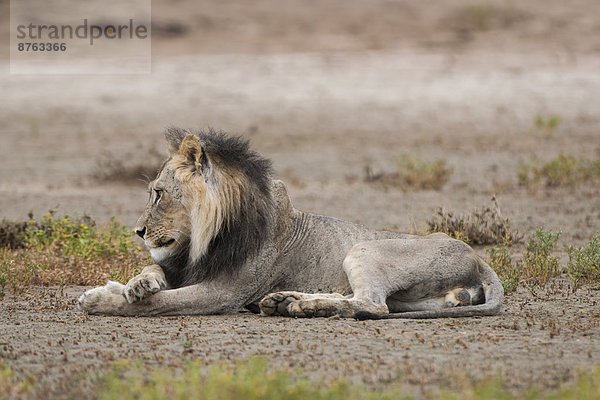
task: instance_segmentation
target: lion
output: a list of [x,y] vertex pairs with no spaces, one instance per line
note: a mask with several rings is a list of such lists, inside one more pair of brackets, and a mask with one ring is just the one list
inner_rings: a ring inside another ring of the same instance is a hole
[[125,316],[146,316],[232,313],[245,309],[267,316],[355,318],[359,319],[464,317],[494,315],[501,312],[504,292],[498,276],[467,244],[440,233],[421,236],[373,230],[357,224],[301,211],[293,207],[283,182],[272,178],[271,162],[250,149],[248,140],[216,131],[192,131],[171,127],[165,134],[169,147],[169,156],[149,186],[149,200],[134,230],[143,240],[154,262],[125,285],[110,281],[104,286],[86,291],[78,300],[80,308],[90,314]]

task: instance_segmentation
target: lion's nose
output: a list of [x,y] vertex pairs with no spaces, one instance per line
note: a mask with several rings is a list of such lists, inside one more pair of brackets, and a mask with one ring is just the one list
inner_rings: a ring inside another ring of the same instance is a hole
[[144,226],[145,227],[135,229],[135,233],[143,239],[145,239],[144,238],[146,231],[146,227]]

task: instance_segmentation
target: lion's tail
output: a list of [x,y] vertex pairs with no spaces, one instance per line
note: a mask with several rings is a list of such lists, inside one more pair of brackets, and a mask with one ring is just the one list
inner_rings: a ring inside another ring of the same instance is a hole
[[363,311],[357,312],[354,318],[358,320],[377,319],[422,319],[445,318],[480,316],[489,316],[499,314],[502,310],[504,294],[504,290],[501,282],[497,275],[489,265],[477,256],[482,280],[487,286],[485,290],[485,303],[479,305],[461,306],[436,310],[413,311],[407,312],[385,314],[381,315]]

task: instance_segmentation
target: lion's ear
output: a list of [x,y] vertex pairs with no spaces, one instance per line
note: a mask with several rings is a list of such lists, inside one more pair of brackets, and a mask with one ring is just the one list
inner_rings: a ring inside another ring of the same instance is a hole
[[193,135],[188,135],[183,139],[179,148],[179,154],[187,160],[190,164],[194,165],[195,169],[199,172],[204,174],[207,172],[209,165],[209,161],[206,153],[199,140],[197,136]]
[[168,152],[169,156],[173,156],[179,153],[180,146],[184,138],[189,135],[189,132],[183,129],[178,128],[174,127],[168,127],[165,132],[165,138],[168,144]]

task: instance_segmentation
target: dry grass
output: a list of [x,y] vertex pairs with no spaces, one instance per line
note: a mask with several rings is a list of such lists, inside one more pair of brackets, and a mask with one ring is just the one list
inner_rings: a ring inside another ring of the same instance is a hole
[[108,278],[124,282],[135,275],[145,265],[150,263],[149,257],[132,241],[132,232],[113,219],[107,225],[97,226],[90,217],[72,218],[67,216],[59,217],[49,212],[39,221],[32,219],[26,222],[14,222],[9,225],[21,228],[25,223],[24,230],[19,230],[19,240],[6,240],[0,248],[0,297],[7,287],[15,292],[28,285],[96,285],[105,283]]
[[443,232],[454,238],[465,241],[470,244],[479,244],[484,245],[504,243],[506,241],[513,243],[521,241],[521,235],[511,227],[510,218],[502,216],[501,210],[495,197],[491,198],[493,203],[492,207],[483,207],[464,214],[460,214],[440,208],[436,212],[427,222],[429,232]]
[[600,179],[600,159],[594,159],[578,158],[572,155],[568,155],[560,154],[559,156],[545,163],[541,163],[537,157],[533,156],[528,163],[520,161],[517,177],[520,185],[535,189],[540,186],[551,187],[566,186],[570,186]]
[[373,172],[370,166],[365,167],[364,181],[371,183],[379,183],[385,187],[390,186],[408,189],[432,189],[436,190],[441,189],[448,180],[452,170],[447,166],[445,161],[441,160],[430,162],[426,162],[419,158],[404,154],[396,161],[397,165],[397,170],[393,172]]

